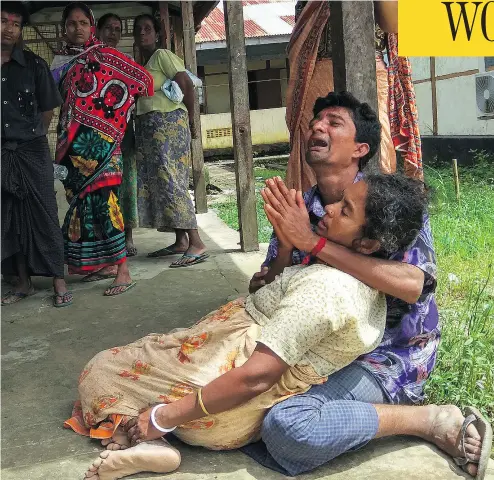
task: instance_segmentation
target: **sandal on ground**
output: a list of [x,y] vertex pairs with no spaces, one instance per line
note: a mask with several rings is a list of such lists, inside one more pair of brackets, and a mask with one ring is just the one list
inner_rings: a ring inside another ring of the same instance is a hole
[[[186,267],[194,265],[200,263],[204,262],[209,256],[209,254],[205,253],[198,255],[184,253],[182,257],[173,263],[168,267],[173,268]],[[186,258],[187,262],[179,263]]]
[[184,251],[177,251],[172,249],[168,247],[166,247],[159,250],[152,252],[147,255],[149,259],[150,258],[166,257],[167,256],[184,254],[186,252]]
[[[105,290],[104,295],[105,296],[116,296],[125,293],[136,285],[136,282],[132,282],[130,283],[112,284]],[[125,287],[123,290],[116,293],[110,293],[115,289],[120,287]]]
[[[67,307],[68,306],[72,305],[73,301],[73,297],[72,292],[68,291],[67,292],[59,293],[55,293],[53,296],[53,306],[57,308]],[[58,299],[62,299],[60,303],[57,302]]]
[[102,274],[98,272],[94,272],[86,276],[82,279],[82,282],[87,283],[95,282],[109,279],[114,278],[116,278],[117,274]]
[[[454,457],[453,459],[455,463],[463,468],[468,463],[478,463],[477,475],[475,477],[476,480],[484,480],[488,464],[492,446],[493,434],[492,429],[488,421],[482,415],[479,410],[473,407],[467,407],[465,410],[465,417],[460,433],[461,437],[460,442],[460,449],[463,455],[460,457]],[[478,462],[469,460],[468,455],[465,449],[465,444],[466,430],[470,424],[474,424],[481,438],[482,444],[480,458]]]
[[127,255],[127,257],[132,257],[137,255],[138,251],[135,245],[129,246],[126,245]]
[[[21,301],[29,296],[34,295],[35,291],[33,287],[31,287],[28,293],[10,291],[2,298],[1,305],[4,306],[12,305]],[[12,301],[6,301],[10,299]]]

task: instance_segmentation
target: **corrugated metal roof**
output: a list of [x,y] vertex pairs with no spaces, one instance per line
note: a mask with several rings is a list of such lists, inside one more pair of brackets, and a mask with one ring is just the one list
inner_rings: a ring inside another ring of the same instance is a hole
[[245,37],[250,38],[252,38],[266,36],[267,34],[259,25],[252,20],[249,19],[245,20],[244,18],[244,29]]
[[294,27],[295,23],[295,15],[289,15],[285,16],[281,16],[280,18],[287,23],[293,27]]
[[[243,3],[244,24],[245,38],[257,38],[266,36],[287,35],[291,34],[295,21],[294,19],[295,1],[291,0],[244,0]],[[223,8],[223,4],[219,3],[209,16],[204,19],[200,29],[196,35],[196,43],[223,41],[225,40],[225,32]]]

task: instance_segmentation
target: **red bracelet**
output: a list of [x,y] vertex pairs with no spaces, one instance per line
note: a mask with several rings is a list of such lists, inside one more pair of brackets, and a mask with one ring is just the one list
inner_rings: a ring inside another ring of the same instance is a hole
[[315,246],[310,253],[310,255],[307,255],[302,262],[302,265],[307,265],[310,261],[310,257],[313,256],[317,256],[317,255],[324,247],[326,245],[327,239],[323,237],[321,237]]

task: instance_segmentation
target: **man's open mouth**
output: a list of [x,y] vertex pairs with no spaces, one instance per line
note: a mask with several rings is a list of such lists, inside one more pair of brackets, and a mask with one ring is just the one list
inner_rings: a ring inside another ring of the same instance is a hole
[[316,148],[327,148],[328,146],[328,142],[322,139],[318,138],[310,138],[308,143],[308,147],[309,149]]

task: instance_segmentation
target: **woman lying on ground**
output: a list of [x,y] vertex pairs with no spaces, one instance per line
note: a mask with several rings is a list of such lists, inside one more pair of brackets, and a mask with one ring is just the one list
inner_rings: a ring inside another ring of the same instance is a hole
[[[134,445],[125,451],[103,452],[86,473],[86,478],[105,480],[120,478],[140,471],[169,472],[179,467],[180,453],[159,437],[176,426],[175,435],[187,443],[222,450],[237,448],[259,439],[261,423],[268,409],[277,403],[326,381],[328,376],[346,366],[360,355],[373,349],[381,341],[386,319],[386,305],[384,295],[350,276],[324,264],[290,266],[273,282],[248,297],[231,302],[205,317],[194,326],[167,334],[152,334],[129,345],[104,351],[95,356],[84,369],[79,379],[80,402],[65,425],[82,434],[101,439],[110,451]],[[374,175],[347,188],[342,201],[325,207],[327,213],[316,229],[319,239],[315,251],[329,239],[365,254],[382,255],[407,246],[419,231],[426,208],[427,200],[422,183],[397,175]]]
[[[112,451],[120,445],[129,446],[118,427],[125,424],[131,445],[140,444],[123,452],[107,452],[91,466],[85,477],[102,480],[118,478],[140,471],[169,472],[180,464],[180,454],[162,440],[152,442],[178,425],[175,435],[187,443],[218,450],[234,449],[259,439],[261,423],[267,410],[275,404],[325,381],[328,376],[349,364],[360,355],[373,349],[381,340],[386,321],[386,304],[384,295],[347,274],[321,263],[289,267],[273,282],[243,300],[236,300],[208,315],[193,327],[168,334],[152,334],[130,345],[110,349],[96,355],[84,369],[79,380],[80,406],[66,425],[80,433],[103,439]],[[371,175],[347,189],[341,202],[326,206],[326,215],[315,230],[321,238],[314,247],[314,254],[328,239],[365,254],[383,255],[408,245],[420,229],[428,198],[421,183],[398,175]],[[138,416],[142,408],[149,409]]]

